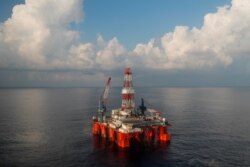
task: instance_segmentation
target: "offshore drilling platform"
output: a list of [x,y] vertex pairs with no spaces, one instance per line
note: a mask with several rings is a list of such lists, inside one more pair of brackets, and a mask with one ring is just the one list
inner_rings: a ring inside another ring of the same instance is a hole
[[145,143],[170,142],[172,136],[168,133],[167,129],[169,125],[165,118],[161,117],[160,112],[154,109],[149,109],[144,105],[144,101],[145,100],[141,99],[141,104],[137,110],[135,107],[134,96],[135,92],[133,88],[132,79],[132,72],[130,68],[125,68],[124,73],[124,81],[122,91],[122,102],[121,107],[117,109],[113,109],[110,116],[105,115],[107,108],[107,101],[109,93],[110,87],[111,78],[108,79],[105,89],[100,97],[99,104],[98,115],[93,117],[93,125],[92,132],[94,135],[98,135],[112,142],[116,143],[119,148],[129,148],[133,146],[133,144],[139,144],[143,145]]

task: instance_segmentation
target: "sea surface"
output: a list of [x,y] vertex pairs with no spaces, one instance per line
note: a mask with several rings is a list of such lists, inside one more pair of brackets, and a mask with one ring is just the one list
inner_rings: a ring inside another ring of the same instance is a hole
[[[115,167],[151,167],[155,166],[174,167],[204,167],[231,167],[250,166],[250,88],[145,88],[136,88],[136,92],[137,106],[141,97],[145,99],[148,108],[154,108],[162,112],[172,126],[168,129],[172,135],[172,139],[170,144],[149,149],[124,151],[120,150],[106,142],[96,140],[91,133],[91,118],[96,112],[98,104],[98,100],[102,90],[101,88],[43,88],[21,89],[0,89],[0,167],[17,166],[25,167],[36,166],[63,166],[67,167],[82,166],[104,167],[108,166]],[[111,88],[108,109],[119,107],[121,103],[120,94],[120,88]]]

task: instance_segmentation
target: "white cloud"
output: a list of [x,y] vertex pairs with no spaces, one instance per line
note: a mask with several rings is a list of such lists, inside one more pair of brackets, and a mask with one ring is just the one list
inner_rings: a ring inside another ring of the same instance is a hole
[[97,40],[97,44],[99,48],[96,55],[97,55],[96,59],[95,59],[97,64],[103,69],[113,69],[119,67],[124,64],[125,55],[126,53],[125,48],[121,45],[117,39],[118,38],[113,38],[113,39],[107,42],[103,40],[103,39],[100,35]]
[[1,48],[1,61],[7,57],[13,57],[12,59],[6,58],[11,62],[5,62],[5,66],[8,67],[13,64],[21,68],[50,68],[51,62],[52,62],[58,59],[64,59],[64,57],[73,43],[75,43],[79,35],[77,31],[72,31],[68,28],[70,23],[75,22],[79,22],[82,18],[83,14],[82,9],[81,0],[68,1],[66,0],[45,0],[41,1],[31,0],[26,0],[25,4],[17,5],[13,8],[13,12],[11,18],[4,22],[1,28],[1,44],[5,45],[5,53],[3,53]]
[[85,69],[94,68],[107,70],[119,67],[125,56],[125,49],[115,37],[109,41],[105,41],[101,36],[98,37],[97,44],[87,43],[81,43],[79,36],[79,32],[70,30],[70,24],[76,22],[76,23],[81,21],[83,17],[82,0],[59,0],[45,0],[41,1],[33,0],[26,0],[25,4],[15,6],[11,17],[0,26],[0,43],[2,47],[0,49],[0,64],[2,68],[53,69]]
[[210,13],[205,16],[203,26],[200,28],[181,26],[175,27],[174,31],[166,33],[159,39],[152,39],[147,43],[138,43],[133,50],[127,51],[124,46],[120,43],[116,37],[108,41],[99,36],[96,43],[81,43],[78,32],[70,29],[70,24],[79,22],[83,20],[82,0],[45,0],[41,1],[33,0],[26,0],[25,4],[15,6],[11,17],[6,21],[0,25],[0,68],[7,68],[38,69],[100,69],[109,70],[118,68],[126,65],[135,66],[142,68],[167,70],[165,69],[192,69],[212,67],[216,65],[230,65],[237,57],[244,56],[249,56],[250,50],[250,0],[232,0],[232,5],[221,7],[214,13]]
[[232,0],[231,6],[219,7],[216,13],[209,13],[204,18],[204,24],[200,29],[196,28],[191,28],[184,26],[177,26],[173,32],[169,32],[162,36],[159,42],[157,44],[156,39],[151,39],[147,44],[137,44],[133,52],[135,56],[142,60],[143,64],[149,68],[160,69],[184,69],[189,68],[193,69],[207,67],[211,67],[218,64],[228,65],[232,63],[234,59],[240,56],[250,56],[250,45],[249,41],[250,37],[250,0]]

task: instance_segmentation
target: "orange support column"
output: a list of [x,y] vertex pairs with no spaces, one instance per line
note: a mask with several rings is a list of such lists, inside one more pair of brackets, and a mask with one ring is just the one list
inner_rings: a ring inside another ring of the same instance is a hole
[[92,133],[96,135],[99,134],[100,134],[100,126],[98,122],[93,122],[93,124]]
[[146,133],[146,140],[149,142],[153,142],[153,141],[155,134],[154,130],[151,126]]
[[116,134],[114,129],[110,127],[109,128],[109,137],[110,141],[115,141],[116,135],[114,134]]
[[129,143],[130,137],[129,139],[129,134],[120,132],[118,132],[117,135],[117,145],[122,148],[128,148],[130,145],[130,141]]
[[102,137],[106,138],[107,136],[107,128],[105,124],[100,124],[101,134]]
[[166,128],[166,126],[160,126],[158,130],[159,139],[160,141],[169,142],[171,139],[171,135],[167,133]]

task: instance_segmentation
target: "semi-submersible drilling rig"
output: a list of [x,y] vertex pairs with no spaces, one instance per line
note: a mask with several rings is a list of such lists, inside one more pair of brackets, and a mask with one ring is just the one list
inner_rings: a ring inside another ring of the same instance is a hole
[[172,136],[167,132],[167,128],[169,125],[165,118],[161,117],[160,112],[154,109],[149,109],[144,105],[144,101],[145,100],[141,99],[141,104],[137,110],[135,107],[134,96],[135,92],[133,88],[132,81],[132,73],[130,68],[125,68],[124,73],[124,81],[122,91],[122,103],[121,108],[113,109],[110,116],[105,116],[108,96],[110,88],[111,78],[108,79],[105,89],[100,97],[99,104],[98,115],[93,117],[93,125],[92,132],[94,135],[98,135],[111,141],[116,143],[118,147],[123,148],[128,148],[134,145],[133,143],[141,144],[146,143],[170,142]]

